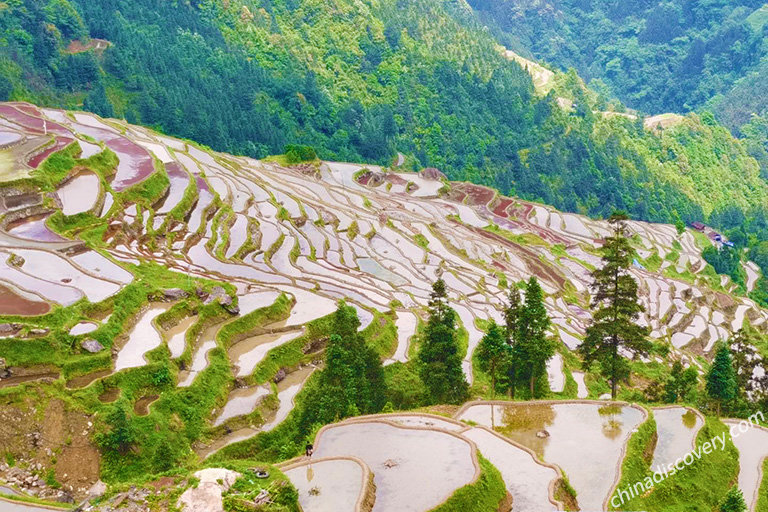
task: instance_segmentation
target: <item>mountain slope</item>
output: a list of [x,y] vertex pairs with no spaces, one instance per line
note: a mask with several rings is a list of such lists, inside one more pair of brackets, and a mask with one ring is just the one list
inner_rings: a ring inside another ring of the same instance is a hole
[[[616,208],[626,209],[637,219],[672,222],[679,216],[688,222],[704,220],[713,212],[736,207],[749,219],[766,204],[766,187],[755,178],[752,163],[728,135],[692,118],[688,129],[670,139],[671,150],[660,135],[640,129],[625,119],[603,119],[590,113],[605,110],[604,99],[582,87],[576,77],[562,76],[552,96],[536,96],[530,77],[501,54],[493,37],[484,31],[467,5],[460,2],[388,1],[372,3],[341,2],[160,2],[152,0],[91,2],[55,0],[39,3],[7,2],[0,12],[0,24],[8,36],[1,41],[0,72],[4,97],[38,100],[41,104],[81,108],[157,127],[170,134],[193,139],[217,149],[257,157],[283,152],[286,143],[310,144],[325,159],[389,162],[397,151],[407,154],[406,167],[434,166],[451,177],[494,186],[503,191],[593,216],[607,216]],[[576,111],[562,110],[555,96],[578,100]],[[744,224],[747,231],[758,234],[763,227]],[[716,179],[720,186],[712,195],[711,185]]]

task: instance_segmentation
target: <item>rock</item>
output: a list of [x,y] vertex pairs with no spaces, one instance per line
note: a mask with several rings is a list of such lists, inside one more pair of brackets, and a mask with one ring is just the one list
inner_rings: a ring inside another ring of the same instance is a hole
[[25,264],[25,259],[22,257],[16,254],[11,254],[7,261],[8,264],[14,267],[21,267]]
[[228,490],[241,474],[230,470],[218,468],[207,468],[197,472],[193,475],[200,480],[196,488],[188,488],[178,499],[177,506],[185,512],[223,512],[222,493]]
[[10,323],[3,323],[1,324],[0,325],[0,334],[9,334],[14,332],[18,330],[18,326],[14,324]]
[[274,377],[273,380],[274,383],[278,383],[282,381],[287,375],[285,369],[281,368],[279,370]]
[[233,299],[221,286],[216,286],[211,291],[207,298],[204,300],[204,304],[210,304],[217,300],[222,307],[231,314],[239,314],[240,307],[233,304]]
[[186,291],[179,288],[168,289],[163,291],[164,297],[168,300],[176,301],[185,298],[189,295]]
[[420,171],[419,174],[423,178],[431,180],[439,180],[446,179],[445,174],[433,167],[429,167]]
[[550,433],[547,430],[543,429],[536,433],[536,436],[539,438],[546,438],[550,437]]
[[106,492],[107,488],[106,484],[103,481],[99,480],[88,489],[87,493],[89,498],[93,498],[102,496]]
[[602,395],[598,398],[601,400],[610,400],[611,398],[611,394],[609,393],[607,393]]
[[48,334],[49,333],[49,329],[45,328],[33,328],[28,331],[29,335],[36,336],[43,336]]
[[90,353],[95,353],[99,352],[104,349],[103,345],[97,341],[93,339],[89,339],[81,342],[81,347],[85,350]]

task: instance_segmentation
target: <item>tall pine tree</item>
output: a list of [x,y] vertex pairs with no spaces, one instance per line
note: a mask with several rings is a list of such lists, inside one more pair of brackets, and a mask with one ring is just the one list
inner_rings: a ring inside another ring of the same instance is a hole
[[330,339],[325,352],[325,366],[319,376],[317,386],[309,388],[300,420],[302,430],[307,433],[315,424],[325,424],[355,414],[368,414],[380,412],[386,400],[386,391],[381,362],[375,350],[367,344],[358,331],[360,323],[355,309],[341,300],[334,314]]
[[429,318],[422,339],[418,355],[419,363],[419,372],[422,380],[429,391],[432,403],[460,403],[468,398],[469,387],[462,370],[461,359],[457,338],[456,313],[449,305],[447,299],[447,291],[445,283],[442,279],[438,279],[433,285],[433,290],[429,304]]
[[535,276],[531,276],[527,284],[524,306],[521,311],[518,328],[518,341],[515,348],[515,355],[516,359],[525,371],[528,381],[531,399],[535,397],[535,385],[538,379],[546,373],[546,363],[554,356],[556,349],[556,343],[546,334],[551,324],[544,302],[543,291]]
[[645,308],[638,302],[638,284],[629,272],[635,252],[630,244],[626,222],[628,218],[624,212],[616,212],[609,219],[612,232],[607,238],[602,248],[602,258],[603,266],[592,273],[593,281],[592,285],[593,295],[592,305],[593,313],[592,323],[587,329],[584,341],[577,351],[582,355],[586,369],[596,362],[600,365],[601,374],[610,381],[612,399],[616,398],[618,383],[627,379],[630,374],[630,365],[620,352],[626,351],[646,356],[651,344],[647,338],[650,330],[635,323]]
[[519,380],[520,366],[516,356],[517,354],[517,345],[520,337],[519,332],[521,323],[522,305],[522,299],[518,288],[513,285],[508,294],[508,302],[505,308],[504,314],[505,322],[505,331],[507,342],[510,348],[510,359],[507,368],[507,375],[511,398],[515,398],[515,394],[516,386]]
[[721,414],[723,402],[728,402],[732,400],[736,397],[737,385],[737,378],[728,346],[722,342],[718,347],[712,365],[706,378],[706,388],[708,396],[717,403],[718,416]]

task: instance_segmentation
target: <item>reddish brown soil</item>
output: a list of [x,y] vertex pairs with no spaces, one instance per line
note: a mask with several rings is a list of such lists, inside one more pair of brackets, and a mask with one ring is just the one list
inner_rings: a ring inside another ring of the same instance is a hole
[[50,310],[50,305],[46,302],[30,300],[19,295],[6,286],[0,285],[0,315],[18,315],[33,316],[45,314]]
[[67,410],[63,401],[40,396],[7,395],[0,402],[0,451],[11,454],[19,465],[38,463],[42,465],[42,474],[46,474],[50,467],[54,470],[55,477],[65,491],[71,492],[77,498],[83,497],[86,491],[99,477],[99,450],[89,441],[93,431],[92,418],[80,412]]
[[502,197],[496,204],[492,209],[493,214],[500,217],[509,218],[508,208],[514,205],[515,201],[513,199],[507,198]]
[[488,205],[493,200],[496,195],[495,191],[489,188],[483,186],[466,183],[458,183],[452,185],[467,194],[466,203],[470,205]]

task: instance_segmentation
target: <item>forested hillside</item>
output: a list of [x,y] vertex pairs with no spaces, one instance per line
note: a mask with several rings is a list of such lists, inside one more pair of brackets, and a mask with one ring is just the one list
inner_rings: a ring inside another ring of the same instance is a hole
[[[282,152],[287,143],[311,144],[324,159],[391,163],[397,151],[408,155],[407,167],[438,166],[452,178],[497,186],[502,192],[549,203],[559,208],[604,217],[616,208],[624,208],[637,218],[663,222],[709,220],[721,226],[758,234],[766,229],[764,211],[768,189],[744,147],[709,117],[690,116],[681,126],[661,132],[644,129],[641,120],[595,113],[606,109],[606,96],[586,89],[576,74],[558,75],[556,89],[546,96],[537,94],[526,72],[502,56],[492,32],[485,31],[468,5],[457,1],[385,0],[380,2],[252,0],[173,2],[154,0],[51,0],[32,2],[13,0],[0,4],[0,99],[31,100],[41,104],[83,109],[144,124],[225,151],[259,157]],[[560,108],[558,96],[573,100],[575,108]]]
[[758,68],[765,51],[765,23],[768,18],[768,10],[762,9],[765,0],[715,0],[711,1],[675,0],[671,1],[635,0],[616,1],[550,0],[535,2],[528,0],[470,0],[484,21],[498,28],[502,38],[510,47],[564,68],[575,67],[586,80],[599,79],[619,98],[629,106],[651,114],[697,110],[718,94],[727,94],[736,81]]

